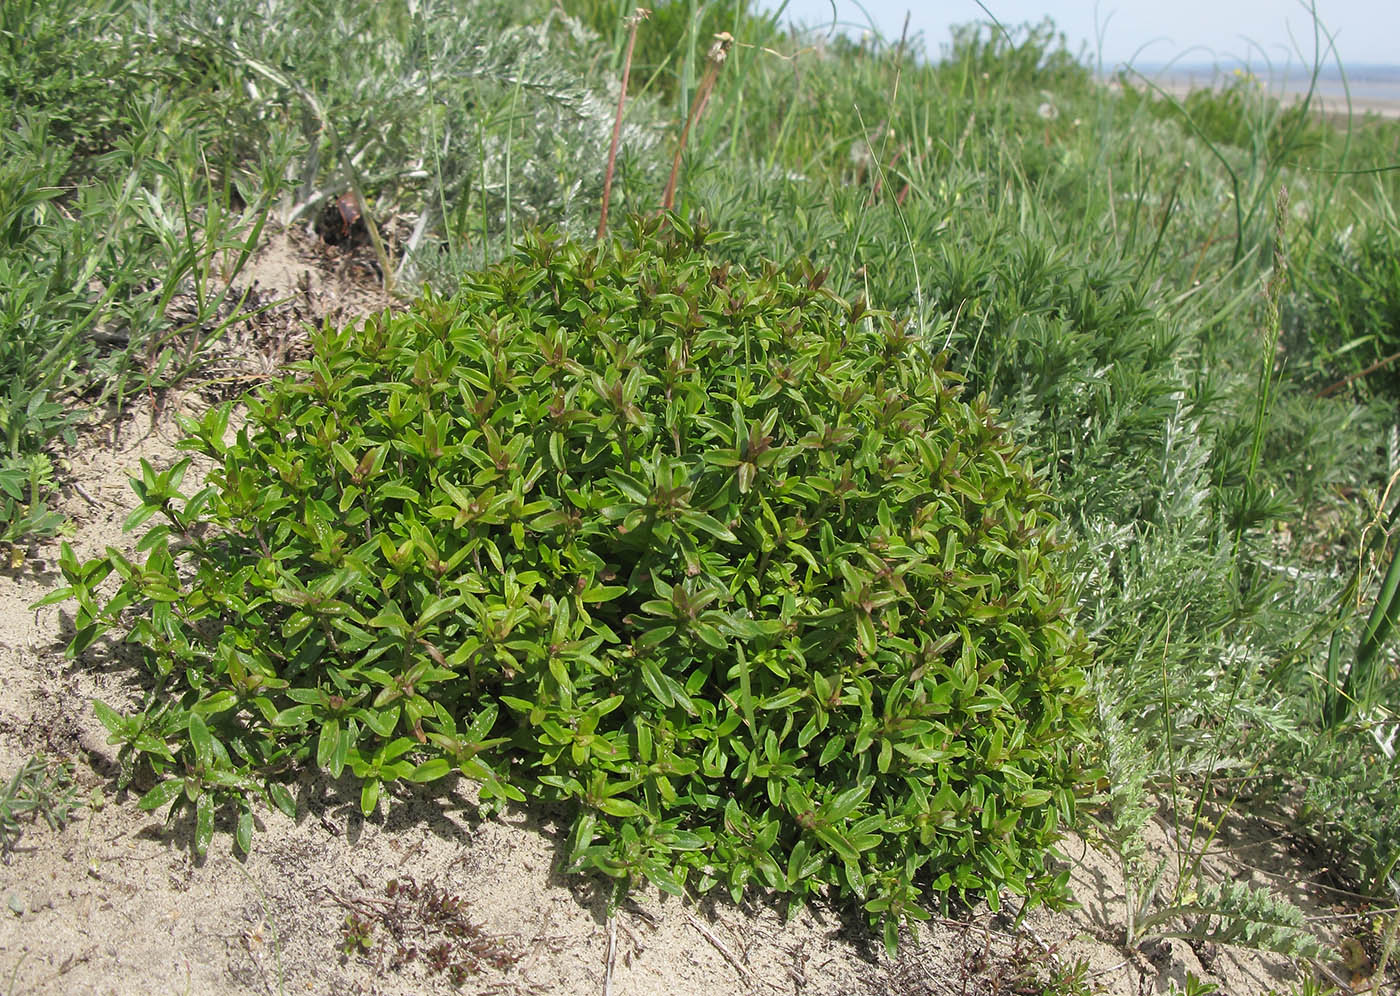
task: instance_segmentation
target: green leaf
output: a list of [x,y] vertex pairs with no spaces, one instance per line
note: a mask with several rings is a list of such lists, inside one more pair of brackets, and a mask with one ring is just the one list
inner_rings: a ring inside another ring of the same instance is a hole
[[754,704],[750,671],[749,665],[742,644],[736,644],[735,651],[740,680],[739,704],[746,724],[751,731],[757,731],[754,715]]
[[33,611],[46,606],[69,600],[76,596],[76,589],[72,587],[60,587],[28,605],[28,610]]
[[616,585],[594,585],[585,589],[580,596],[581,600],[586,603],[601,603],[612,601],[627,592],[626,586]]
[[159,783],[144,794],[138,802],[139,808],[149,811],[158,809],[169,803],[181,794],[185,786],[184,779],[170,778]]
[[837,735],[828,739],[819,756],[819,764],[823,767],[827,766],[843,753],[847,742],[845,737]]
[[288,817],[295,820],[296,814],[296,807],[294,799],[290,791],[283,785],[279,783],[271,783],[266,786],[268,794],[274,805]]
[[194,749],[196,765],[200,771],[207,771],[212,767],[214,750],[212,738],[202,717],[197,713],[190,713],[188,731]]
[[856,897],[863,900],[866,894],[866,884],[864,876],[860,868],[860,863],[858,859],[854,860],[845,859],[843,865],[844,878]]
[[830,821],[843,821],[851,817],[868,795],[873,785],[873,780],[867,777],[862,783],[837,795],[823,809],[824,814]]
[[451,773],[454,769],[453,765],[445,758],[434,758],[418,765],[406,776],[407,780],[420,783],[435,781]]
[[618,797],[608,797],[599,801],[597,805],[600,810],[610,815],[622,818],[639,817],[644,817],[648,814],[645,809],[634,802]]
[[737,543],[738,539],[731,530],[710,515],[702,513],[691,512],[681,515],[681,521],[687,526],[698,529],[728,543]]
[[360,807],[363,815],[367,817],[373,813],[377,805],[380,796],[381,782],[379,778],[370,778],[363,783],[360,799]]
[[385,709],[364,709],[356,713],[376,735],[386,738],[391,736],[397,725],[400,709],[398,705]]
[[759,708],[767,710],[783,709],[801,700],[805,694],[803,689],[795,687],[790,687],[778,693],[762,700],[759,704]]
[[[316,762],[318,766],[329,769],[333,765],[340,746],[340,726],[337,720],[332,719],[326,721],[321,728],[318,740],[316,756]],[[332,771],[333,776],[337,776],[338,772]]]
[[671,707],[675,701],[671,688],[671,684],[665,679],[655,661],[648,659],[641,662],[641,675],[644,683],[653,696],[665,707]]
[[240,811],[235,832],[235,841],[238,848],[245,855],[251,853],[251,842],[253,827],[253,817],[250,810],[244,809]]
[[194,706],[192,711],[202,716],[216,715],[237,707],[239,703],[238,697],[232,690],[224,689],[202,699]]
[[845,865],[854,867],[859,865],[860,855],[850,842],[841,833],[829,828],[819,827],[815,829],[816,835],[824,844],[830,848]]
[[356,470],[357,466],[357,462],[344,445],[337,441],[331,442],[331,451],[337,463],[348,473],[353,474]]
[[662,891],[681,898],[685,893],[683,881],[670,869],[658,864],[648,865],[646,877]]
[[585,854],[593,839],[596,825],[596,819],[591,813],[581,812],[576,818],[569,838],[565,868],[572,870],[578,870],[582,868]]
[[127,721],[107,705],[95,699],[92,702],[94,713],[98,719],[111,735],[107,743],[120,743],[125,735],[128,727]]
[[352,729],[354,725],[352,720],[349,728],[340,730],[329,759],[328,770],[333,778],[339,778],[346,764],[354,739]]

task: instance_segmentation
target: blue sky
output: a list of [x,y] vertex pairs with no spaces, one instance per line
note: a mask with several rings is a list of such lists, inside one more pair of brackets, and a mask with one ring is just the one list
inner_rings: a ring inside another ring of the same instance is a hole
[[[1091,57],[1100,49],[1096,39],[1101,36],[1105,69],[1136,56],[1139,63],[1165,63],[1179,56],[1189,63],[1248,61],[1263,66],[1265,54],[1277,66],[1311,61],[1313,33],[1308,9],[1296,0],[1105,0],[984,0],[988,9],[1006,26],[1050,16],[1067,37],[1072,51],[1087,43]],[[931,55],[948,40],[948,25],[986,18],[974,0],[943,0],[939,2],[895,0],[789,0],[789,18],[811,25],[832,21],[834,5],[838,21],[864,26],[872,18],[882,34],[897,40],[907,11],[911,11],[910,32],[922,31]],[[1321,22],[1332,32],[1344,65],[1400,65],[1400,0],[1316,0]],[[774,10],[782,0],[759,0],[761,6]],[[1306,55],[1300,59],[1289,32]]]

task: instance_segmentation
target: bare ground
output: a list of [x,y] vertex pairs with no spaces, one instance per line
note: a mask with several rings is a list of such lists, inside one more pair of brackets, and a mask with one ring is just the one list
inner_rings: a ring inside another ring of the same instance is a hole
[[[1296,968],[1284,958],[1173,940],[1130,953],[1121,948],[1124,884],[1117,863],[1072,834],[1063,844],[1079,909],[1054,914],[1036,910],[1021,923],[983,908],[932,921],[905,938],[898,960],[890,960],[850,913],[818,906],[788,921],[764,900],[685,903],[649,892],[634,897],[609,921],[606,891],[596,883],[557,874],[562,839],[548,813],[518,809],[482,822],[468,785],[438,798],[405,792],[380,819],[362,819],[355,786],[307,773],[296,786],[297,818],[261,811],[252,856],[239,858],[223,832],[202,862],[191,857],[192,828],[139,810],[133,793],[115,794],[116,758],[89,704],[96,697],[120,709],[139,702],[140,680],[113,651],[92,650],[76,663],[62,654],[72,630],[67,606],[28,607],[60,583],[56,542],[33,546],[20,569],[0,574],[0,776],[6,778],[35,752],[68,763],[85,805],[65,827],[29,826],[0,872],[0,981],[9,993],[67,994],[419,993],[700,994],[1033,994],[1081,960],[1090,986],[1120,996],[1167,992],[1194,974],[1233,996],[1296,990]],[[392,303],[379,292],[362,254],[342,255],[299,233],[278,233],[243,273],[253,306],[281,302],[234,329],[190,394],[130,409],[119,421],[101,420],[71,455],[62,509],[77,528],[71,540],[80,558],[136,544],[120,527],[135,501],[126,481],[143,457],[159,467],[177,459],[174,411],[199,412],[212,398],[232,396],[305,351],[304,322],[342,321]],[[1272,885],[1321,918],[1356,908],[1282,826],[1258,820],[1234,827],[1206,862],[1213,872]],[[1338,983],[1364,979],[1366,967],[1336,932],[1338,960],[1322,968]],[[1171,855],[1170,819],[1152,827],[1153,849]]]

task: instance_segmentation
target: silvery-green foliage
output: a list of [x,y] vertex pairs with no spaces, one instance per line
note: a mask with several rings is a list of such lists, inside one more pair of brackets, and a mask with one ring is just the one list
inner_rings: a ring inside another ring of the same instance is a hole
[[1177,408],[1163,426],[1161,486],[1158,515],[1163,522],[1198,521],[1206,513],[1210,499],[1209,463],[1211,456],[1210,441],[1201,430],[1202,419],[1190,415],[1184,393],[1177,397]]
[[[1098,730],[1102,738],[1101,761],[1108,787],[1102,811],[1107,818],[1098,822],[1098,830],[1120,858],[1129,892],[1142,892],[1148,879],[1155,879],[1162,866],[1150,867],[1144,833],[1155,811],[1148,798],[1149,757],[1127,729],[1119,710],[1109,696],[1109,685],[1101,668],[1096,668],[1091,685],[1095,695],[1095,711]],[[1126,898],[1130,911],[1144,907],[1150,897],[1131,894]]]
[[[167,10],[147,23],[154,39],[186,46],[195,57],[217,65],[238,98],[231,109],[247,142],[257,146],[265,135],[290,128],[301,132],[305,150],[291,171],[295,193],[282,204],[283,222],[304,222],[328,199],[358,184],[381,227],[397,221],[404,230],[410,257],[401,275],[415,278],[500,257],[526,228],[543,223],[572,234],[596,226],[596,210],[616,106],[618,81],[603,74],[600,42],[574,18],[542,6],[533,20],[515,4],[341,0],[316,7],[273,0],[248,5],[224,0],[190,0],[172,14]],[[622,207],[628,202],[628,176],[660,168],[648,160],[659,140],[648,101],[633,101],[621,137]]]
[[1256,888],[1243,881],[1211,883],[1186,902],[1159,910],[1148,917],[1142,924],[1153,937],[1178,937],[1275,951],[1293,957],[1320,957],[1326,949],[1308,929],[1304,914],[1296,905],[1266,889]]

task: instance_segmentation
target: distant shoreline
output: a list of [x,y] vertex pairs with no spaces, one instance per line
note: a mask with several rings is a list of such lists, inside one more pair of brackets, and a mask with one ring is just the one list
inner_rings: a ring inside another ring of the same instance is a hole
[[[1348,77],[1348,88],[1343,88],[1339,79],[1334,76],[1319,78],[1311,100],[1312,110],[1331,118],[1346,118],[1349,106],[1351,115],[1358,118],[1371,114],[1387,119],[1400,119],[1400,83],[1395,75],[1388,74],[1380,79],[1359,75],[1355,78]],[[1167,93],[1178,98],[1200,89],[1220,89],[1234,81],[1234,76],[1221,70],[1192,68],[1164,72],[1142,71],[1144,77]],[[1269,93],[1284,103],[1297,103],[1306,96],[1307,80],[1294,77],[1281,85],[1260,80]],[[1103,81],[1112,88],[1116,86],[1114,78]]]

